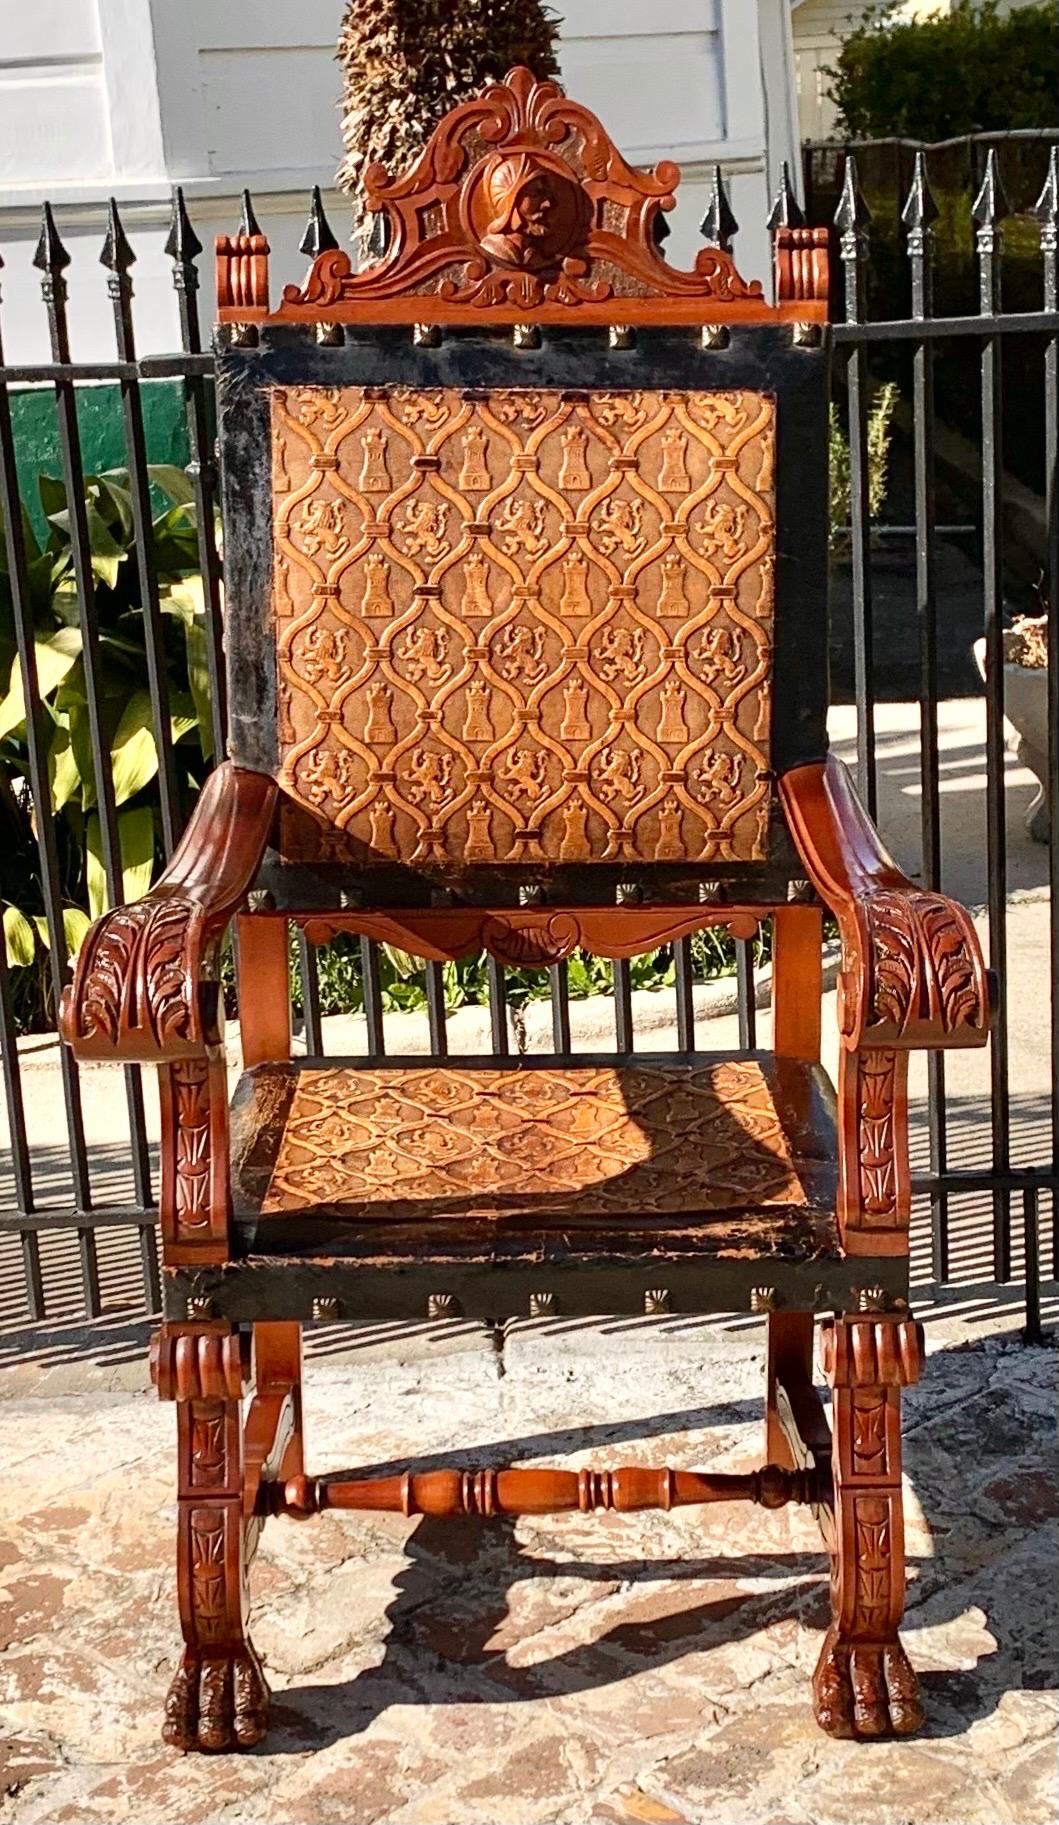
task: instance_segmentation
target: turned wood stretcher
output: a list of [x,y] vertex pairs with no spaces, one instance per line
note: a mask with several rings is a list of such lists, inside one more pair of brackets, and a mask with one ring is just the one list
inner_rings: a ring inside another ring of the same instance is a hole
[[[774,304],[715,246],[682,273],[661,258],[655,234],[679,173],[634,173],[588,111],[519,70],[445,119],[410,173],[367,172],[366,206],[385,217],[387,252],[358,274],[325,228],[308,279],[269,305],[267,244],[253,224],[218,242],[218,378],[231,754],[207,781],[179,850],[150,894],[93,925],[62,1007],[62,1034],[80,1056],[157,1064],[161,1091],[165,1318],[151,1351],[155,1385],[179,1416],[179,1602],[186,1651],[166,1704],[165,1740],[185,1748],[247,1747],[265,1734],[268,1692],[248,1634],[246,1572],[265,1518],[349,1507],[433,1515],[628,1510],[721,1500],[812,1503],[833,1565],[833,1616],[813,1683],[817,1719],[835,1735],[910,1732],[921,1718],[915,1677],[896,1633],[904,1603],[900,1398],[921,1371],[922,1337],[908,1310],[909,1175],[905,1078],[910,1048],[984,1044],[992,991],[968,914],[907,879],[888,857],[826,740],[827,387],[825,230],[777,228]],[[307,1476],[303,1459],[300,1326],[310,1320],[750,1310],[767,1315],[766,1464],[742,1476],[653,1468],[445,1470],[380,1479]],[[315,945],[349,931],[437,961],[487,952],[504,964],[549,968],[577,949],[623,959],[717,926],[746,938],[770,920],[773,934],[773,1052],[414,1061],[292,1058],[288,958],[292,926]],[[819,1065],[823,911],[839,925],[841,1064],[835,1089]],[[236,929],[244,1074],[230,1108],[220,1021],[219,944]],[[820,1316],[832,1425],[812,1384],[812,1340]]]

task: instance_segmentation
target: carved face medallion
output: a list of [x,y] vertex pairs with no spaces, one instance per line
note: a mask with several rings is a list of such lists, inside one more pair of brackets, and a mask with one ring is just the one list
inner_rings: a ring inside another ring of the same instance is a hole
[[468,225],[482,252],[497,264],[535,271],[556,266],[583,243],[588,226],[584,194],[561,161],[534,149],[486,159],[469,187],[466,202]]

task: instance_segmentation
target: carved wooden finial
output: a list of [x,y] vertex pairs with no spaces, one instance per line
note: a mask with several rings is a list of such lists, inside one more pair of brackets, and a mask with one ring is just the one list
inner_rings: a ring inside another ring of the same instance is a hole
[[778,226],[774,236],[775,291],[777,305],[789,303],[813,303],[826,305],[828,294],[829,270],[828,248],[829,232],[826,227],[811,228]]
[[270,247],[257,221],[249,191],[244,190],[239,229],[234,236],[218,235],[215,241],[216,290],[218,315],[221,320],[245,322],[267,316],[269,307],[268,262]]

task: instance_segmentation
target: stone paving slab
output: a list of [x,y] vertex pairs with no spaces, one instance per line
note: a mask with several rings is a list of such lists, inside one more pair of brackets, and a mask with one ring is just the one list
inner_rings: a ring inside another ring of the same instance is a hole
[[[940,1317],[927,1325],[931,1361],[923,1384],[908,1395],[909,1651],[924,1677],[929,1727],[914,1743],[834,1744],[815,1729],[807,1686],[828,1609],[824,1560],[808,1513],[721,1507],[631,1516],[561,1516],[479,1524],[365,1515],[269,1522],[252,1575],[254,1635],[275,1693],[273,1733],[251,1756],[182,1757],[159,1744],[160,1703],[179,1647],[173,1592],[173,1412],[83,1364],[82,1392],[33,1394],[24,1378],[0,1407],[0,1819],[43,1825],[156,1821],[444,1825],[675,1821],[803,1825],[1035,1825],[1056,1819],[1055,1355]],[[760,1324],[691,1324],[677,1320],[569,1328],[560,1323],[514,1326],[501,1361],[487,1334],[468,1330],[439,1352],[436,1331],[405,1339],[403,1356],[387,1336],[312,1366],[307,1407],[311,1469],[459,1462],[671,1462],[679,1466],[742,1470],[760,1459],[764,1340]]]

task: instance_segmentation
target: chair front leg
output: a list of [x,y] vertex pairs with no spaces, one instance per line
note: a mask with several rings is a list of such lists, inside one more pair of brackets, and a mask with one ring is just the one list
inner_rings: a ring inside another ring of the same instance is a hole
[[165,1326],[154,1344],[154,1372],[160,1395],[176,1401],[178,1436],[178,1600],[185,1650],[165,1702],[164,1742],[184,1750],[219,1750],[250,1747],[261,1741],[267,1730],[269,1691],[247,1630],[247,1579],[250,1520],[245,1514],[241,1391],[244,1372],[239,1337],[220,1324],[198,1328]]
[[874,1737],[915,1732],[923,1720],[918,1681],[898,1634],[905,1596],[904,1536],[901,1475],[901,1388],[918,1380],[922,1359],[922,1328],[909,1318],[841,1318],[824,1330],[824,1369],[833,1391],[833,1456],[835,1540],[832,1562],[832,1619],[813,1679],[814,1709],[820,1727],[835,1737]]

